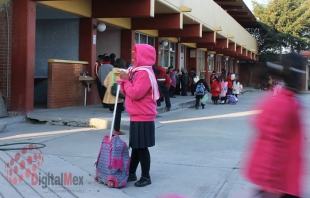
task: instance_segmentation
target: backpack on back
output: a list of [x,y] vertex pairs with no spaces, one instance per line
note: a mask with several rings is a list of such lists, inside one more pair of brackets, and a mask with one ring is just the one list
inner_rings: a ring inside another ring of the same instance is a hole
[[205,85],[204,87],[203,83],[199,83],[196,88],[196,95],[204,95],[205,93]]

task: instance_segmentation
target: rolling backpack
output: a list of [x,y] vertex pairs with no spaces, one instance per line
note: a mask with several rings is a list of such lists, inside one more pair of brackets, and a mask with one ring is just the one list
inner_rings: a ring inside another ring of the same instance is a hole
[[[113,119],[112,121],[110,135],[105,136],[102,141],[100,149],[98,155],[97,160],[95,164],[96,168],[95,180],[99,182],[107,185],[111,188],[118,188],[123,187],[127,185],[127,181],[129,174],[129,167],[130,163],[129,150],[127,144],[117,135],[112,136],[113,132],[114,121],[115,119],[116,111],[113,111]],[[117,85],[116,100],[114,109],[116,109],[117,101],[118,101],[120,85]]]
[[203,83],[199,83],[198,85],[197,83],[196,91],[196,95],[204,95],[205,93],[205,85],[204,87]]
[[238,100],[238,98],[234,95],[227,95],[228,103],[229,105],[229,103],[233,104],[237,104]]

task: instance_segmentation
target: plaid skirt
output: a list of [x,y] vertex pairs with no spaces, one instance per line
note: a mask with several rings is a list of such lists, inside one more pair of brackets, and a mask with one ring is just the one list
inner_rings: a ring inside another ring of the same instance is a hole
[[155,145],[155,125],[154,121],[141,122],[137,121],[130,121],[130,125],[129,142],[129,147],[133,148],[134,149],[151,147]]

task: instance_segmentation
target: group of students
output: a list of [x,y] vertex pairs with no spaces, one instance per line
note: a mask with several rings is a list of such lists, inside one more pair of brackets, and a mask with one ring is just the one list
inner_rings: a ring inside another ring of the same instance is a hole
[[217,76],[215,71],[213,71],[211,76],[210,77],[210,84],[211,90],[208,85],[205,81],[205,79],[203,75],[200,76],[198,81],[194,85],[191,89],[192,93],[195,93],[196,101],[196,106],[195,104],[196,109],[198,109],[201,102],[202,109],[204,109],[205,103],[205,91],[210,92],[212,97],[211,98],[214,104],[213,105],[230,103],[230,96],[232,96],[236,99],[234,100],[237,101],[238,96],[242,91],[243,87],[238,80],[235,79],[235,74],[230,73],[229,72],[227,76],[222,75],[221,77]]
[[213,71],[210,80],[211,88],[212,100],[215,105],[219,104],[218,101],[221,101],[220,104],[224,104],[229,103],[228,96],[231,95],[236,96],[234,97],[238,98],[238,96],[242,91],[243,87],[237,79],[235,79],[235,74],[231,73],[227,73],[227,77],[222,75],[221,77],[217,76],[215,72],[216,71]]

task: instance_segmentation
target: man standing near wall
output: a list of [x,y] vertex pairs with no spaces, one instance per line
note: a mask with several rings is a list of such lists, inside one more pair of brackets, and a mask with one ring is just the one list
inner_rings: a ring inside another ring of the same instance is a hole
[[[109,72],[113,70],[113,66],[110,63],[111,60],[109,56],[104,56],[103,59],[103,63],[100,67],[98,74],[98,76],[100,80],[102,89],[103,89],[103,98],[106,91],[106,87],[104,86],[104,82],[106,78],[109,73]],[[103,107],[105,108],[109,108],[109,105],[103,103]],[[103,102],[103,99],[102,100]]]
[[104,93],[104,88],[101,84],[100,80],[98,76],[99,70],[103,62],[103,57],[104,57],[103,55],[99,55],[97,58],[96,64],[94,70],[95,75],[96,79],[96,81],[98,92],[101,102],[103,101]]

